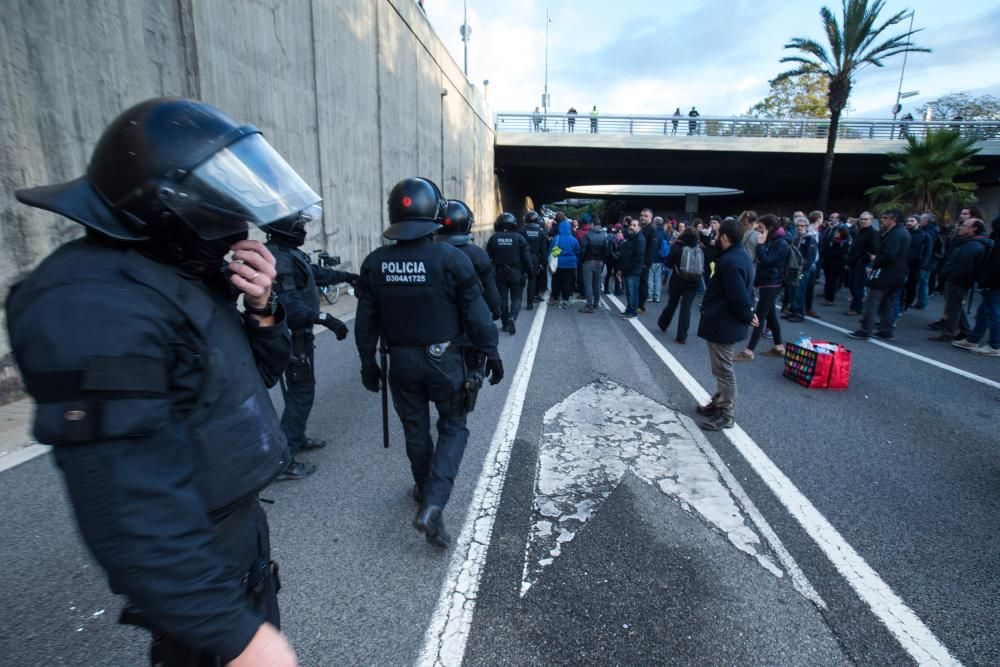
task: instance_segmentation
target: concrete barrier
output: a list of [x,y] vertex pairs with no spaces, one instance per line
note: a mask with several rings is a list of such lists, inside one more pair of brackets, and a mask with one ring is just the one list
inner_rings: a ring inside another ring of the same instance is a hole
[[[481,92],[469,83],[413,0],[85,0],[13,0],[5,4],[0,38],[0,210],[0,289],[5,296],[9,286],[59,244],[83,233],[80,225],[16,203],[14,189],[68,180],[83,173],[93,147],[106,123],[126,107],[153,96],[187,96],[215,104],[240,121],[255,124],[325,200],[325,220],[311,231],[306,249],[322,248],[343,258],[344,267],[356,270],[364,256],[382,242],[381,231],[387,225],[385,201],[389,189],[400,178],[420,174],[438,182],[447,196],[467,200],[485,229],[498,212],[499,199],[493,167],[493,117]],[[14,396],[19,385],[5,335],[0,338],[0,402]]]

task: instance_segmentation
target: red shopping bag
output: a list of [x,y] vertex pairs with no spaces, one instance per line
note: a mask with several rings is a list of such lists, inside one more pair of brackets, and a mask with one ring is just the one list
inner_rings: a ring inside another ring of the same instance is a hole
[[829,348],[830,344],[824,341],[815,341],[813,345],[821,349],[811,349],[792,343],[786,343],[784,376],[808,388],[821,388],[844,389],[848,388],[851,365],[851,352],[839,344],[829,351],[824,351],[823,346]]

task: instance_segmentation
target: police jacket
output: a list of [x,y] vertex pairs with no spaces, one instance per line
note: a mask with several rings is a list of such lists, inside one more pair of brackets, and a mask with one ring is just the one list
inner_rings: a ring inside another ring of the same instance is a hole
[[533,269],[535,263],[531,260],[528,243],[523,235],[515,231],[501,231],[493,234],[488,241],[486,247],[486,252],[495,267],[498,278],[504,278],[511,271],[525,274]]
[[848,256],[848,266],[854,266],[858,265],[865,266],[870,262],[869,256],[877,253],[879,245],[879,236],[878,231],[871,226],[859,229]]
[[735,245],[724,251],[717,257],[714,272],[708,283],[701,305],[701,316],[698,328],[698,336],[710,342],[724,344],[735,343],[746,339],[750,323],[754,315],[754,309],[752,284],[754,272],[749,255],[741,246]]
[[275,257],[277,275],[274,282],[279,299],[287,314],[288,327],[294,332],[307,331],[311,335],[312,328],[320,311],[320,296],[317,287],[336,284],[349,281],[351,277],[350,273],[316,265],[311,262],[309,256],[298,248],[271,241],[265,245]]
[[379,247],[366,257],[361,268],[361,277],[357,284],[358,307],[355,322],[355,340],[363,364],[374,363],[377,340],[383,335],[389,346],[423,347],[436,343],[459,340],[463,333],[472,344],[490,358],[498,358],[498,334],[483,296],[479,278],[470,260],[461,250],[447,243],[433,243],[429,235],[412,241],[399,241],[395,245]]
[[528,248],[534,264],[538,264],[544,255],[547,244],[547,238],[545,233],[537,223],[528,223],[519,231],[528,243]]
[[897,224],[882,235],[876,257],[872,264],[872,268],[876,270],[868,281],[870,287],[881,289],[896,289],[904,287],[908,273],[908,262],[910,238],[908,231],[903,225]]
[[479,278],[485,300],[491,314],[498,318],[500,311],[500,297],[492,264],[488,255],[483,249],[471,242],[469,235],[465,234],[443,234],[435,236],[435,241],[451,244],[466,254],[472,263],[475,272]]
[[7,321],[13,352],[28,392],[37,402],[33,436],[54,448],[84,541],[106,572],[113,592],[125,595],[158,630],[187,644],[231,659],[243,651],[262,621],[246,604],[244,585],[213,547],[213,524],[247,503],[287,465],[290,455],[267,390],[282,375],[290,355],[290,338],[280,306],[275,326],[261,327],[241,316],[223,275],[203,280],[148,258],[136,251],[82,239],[61,246],[9,295]]

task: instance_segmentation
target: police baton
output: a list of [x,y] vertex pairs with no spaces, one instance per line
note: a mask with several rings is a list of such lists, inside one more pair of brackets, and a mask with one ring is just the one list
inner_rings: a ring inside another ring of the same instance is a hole
[[389,432],[388,409],[388,390],[387,386],[388,376],[388,348],[384,339],[380,339],[380,355],[382,379],[381,388],[383,439],[384,448],[389,448]]

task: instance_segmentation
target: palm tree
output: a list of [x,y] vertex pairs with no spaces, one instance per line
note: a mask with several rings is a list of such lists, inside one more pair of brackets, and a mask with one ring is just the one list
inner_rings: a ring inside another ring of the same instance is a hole
[[942,220],[947,209],[954,203],[965,207],[976,202],[975,194],[976,182],[956,182],[956,178],[981,170],[984,166],[972,164],[971,159],[981,149],[973,146],[977,140],[973,137],[962,138],[958,130],[941,130],[929,132],[924,140],[907,136],[908,145],[899,153],[889,153],[888,157],[893,171],[883,177],[887,184],[870,188],[865,193],[881,203],[875,207],[877,211],[896,208],[935,213]]
[[817,207],[824,211],[827,205],[840,117],[847,103],[856,75],[867,66],[883,67],[883,59],[905,52],[927,52],[931,50],[913,46],[909,38],[920,30],[911,30],[887,39],[882,38],[884,32],[909,17],[906,10],[898,12],[879,26],[878,21],[885,4],[884,0],[842,0],[843,24],[838,23],[838,19],[829,8],[823,7],[820,12],[829,48],[812,39],[794,37],[783,48],[800,50],[804,55],[784,56],[780,62],[800,63],[798,67],[778,75],[777,80],[818,71],[826,75],[828,82],[827,104],[830,111],[830,121],[826,150]]

